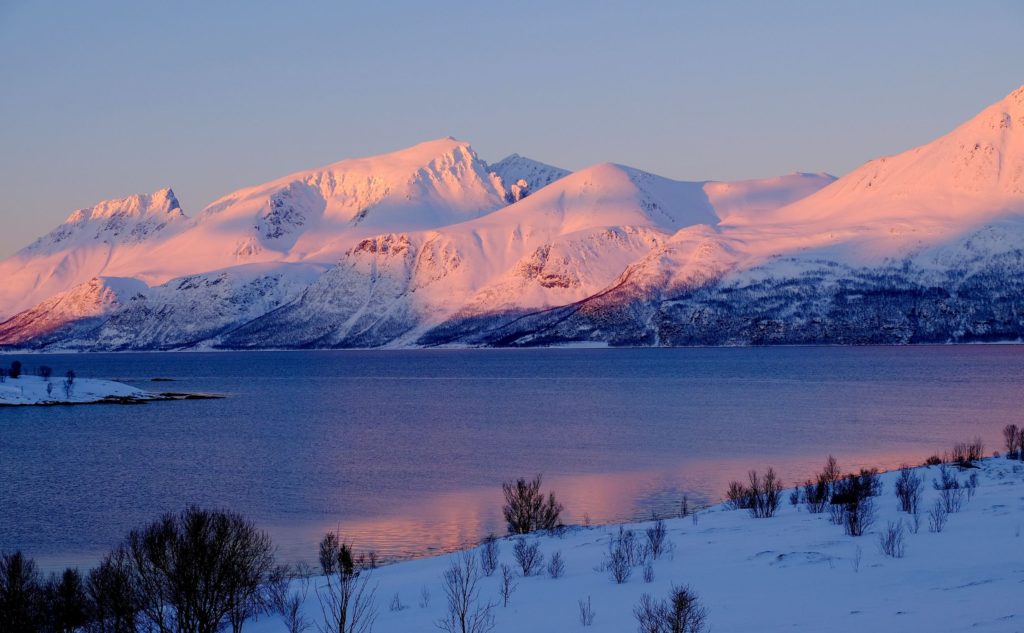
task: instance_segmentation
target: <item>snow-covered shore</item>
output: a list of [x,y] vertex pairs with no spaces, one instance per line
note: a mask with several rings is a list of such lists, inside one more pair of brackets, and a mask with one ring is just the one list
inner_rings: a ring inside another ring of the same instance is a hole
[[[633,610],[645,592],[658,599],[666,598],[671,585],[690,585],[707,609],[710,630],[722,632],[809,631],[817,632],[974,631],[1021,632],[1024,622],[1024,462],[992,457],[978,462],[978,469],[960,470],[950,467],[963,484],[976,472],[979,486],[940,533],[929,531],[927,514],[940,494],[931,485],[939,476],[939,466],[917,468],[925,483],[919,532],[907,531],[905,558],[889,558],[880,551],[879,535],[891,521],[910,525],[909,515],[899,512],[893,486],[898,472],[882,473],[883,491],[874,499],[878,517],[866,535],[852,538],[830,522],[828,513],[811,514],[802,506],[790,506],[787,493],[775,518],[754,519],[745,511],[713,506],[692,517],[666,520],[672,553],[653,562],[654,581],[646,583],[642,567],[633,568],[629,581],[617,585],[602,565],[618,525],[572,529],[563,535],[531,536],[548,560],[557,551],[565,560],[565,575],[557,580],[545,574],[524,578],[517,573],[517,587],[507,608],[502,606],[499,592],[500,572],[481,580],[481,601],[494,603],[495,633],[588,631],[594,633],[619,633],[638,630]],[[399,563],[370,571],[378,614],[374,628],[375,633],[433,632],[446,609],[442,577],[454,554]],[[323,579],[314,579],[302,609],[312,622],[321,618],[315,591]],[[264,616],[246,629],[259,632],[282,631],[284,626],[275,616]],[[578,601],[590,598],[596,616],[588,628],[580,623]],[[516,569],[511,538],[500,542],[500,562]],[[642,541],[650,523],[628,525]],[[404,609],[389,609],[396,595]],[[424,607],[423,592],[429,592],[430,601]]]
[[107,380],[84,378],[76,378],[68,392],[65,388],[65,379],[53,377],[48,380],[38,376],[24,374],[16,378],[6,378],[5,382],[0,382],[0,406],[71,404],[86,404],[104,402],[122,402],[145,401],[161,399],[161,394],[154,394],[123,383]]

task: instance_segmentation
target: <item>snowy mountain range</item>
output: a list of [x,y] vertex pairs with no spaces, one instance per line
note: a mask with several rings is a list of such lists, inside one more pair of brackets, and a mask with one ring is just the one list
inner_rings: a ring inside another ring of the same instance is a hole
[[347,160],[227,194],[191,218],[185,215],[170,189],[106,202],[73,212],[64,224],[0,264],[0,346],[54,350],[205,349],[548,345],[571,344],[642,345],[967,342],[1021,339],[1024,326],[1024,86],[929,145],[869,162],[838,180],[825,174],[798,174],[744,182],[683,182],[605,162],[572,173],[516,154],[489,165],[466,143],[448,137],[377,157]]

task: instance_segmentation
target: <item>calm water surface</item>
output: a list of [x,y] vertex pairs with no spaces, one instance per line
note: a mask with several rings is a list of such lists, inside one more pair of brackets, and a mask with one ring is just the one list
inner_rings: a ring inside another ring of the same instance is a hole
[[[312,559],[321,533],[339,527],[358,547],[397,557],[421,555],[462,545],[492,531],[500,532],[501,480],[540,472],[566,505],[570,522],[609,522],[675,511],[684,493],[695,503],[718,499],[728,480],[744,476],[748,468],[773,465],[788,482],[809,476],[831,451],[845,468],[914,462],[977,434],[997,449],[999,429],[1008,422],[1021,422],[1024,400],[1024,348],[1016,346],[938,347],[399,351],[119,354],[21,356],[26,365],[48,364],[61,374],[70,366],[81,376],[117,379],[148,389],[223,392],[224,400],[168,402],[136,406],[110,405],[0,409],[0,550],[22,549],[50,569],[67,563],[89,565],[133,526],[191,503],[240,511],[271,532],[284,559]],[[176,382],[151,382],[154,377],[171,377]]]

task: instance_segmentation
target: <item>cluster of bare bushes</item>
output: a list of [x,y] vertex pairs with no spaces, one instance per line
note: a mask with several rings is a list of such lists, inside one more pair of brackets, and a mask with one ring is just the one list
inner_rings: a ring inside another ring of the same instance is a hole
[[780,503],[782,494],[782,485],[771,466],[762,478],[754,469],[748,473],[748,485],[737,481],[730,482],[727,492],[727,504],[734,509],[747,509],[754,518],[769,518],[775,515]]
[[[86,575],[73,568],[44,580],[33,561],[17,552],[0,556],[0,630],[24,633],[74,632],[105,633],[213,633],[224,630],[240,633],[245,623],[262,614],[277,614],[289,633],[301,633],[314,626],[301,607],[309,591],[311,570],[304,566],[292,567],[275,563],[274,548],[268,536],[239,514],[191,507],[181,512],[166,514],[147,525],[132,531]],[[372,590],[368,586],[365,559],[353,558],[351,546],[329,533],[320,544],[321,581],[315,589],[324,616],[317,628],[327,633],[369,633],[376,615]]]

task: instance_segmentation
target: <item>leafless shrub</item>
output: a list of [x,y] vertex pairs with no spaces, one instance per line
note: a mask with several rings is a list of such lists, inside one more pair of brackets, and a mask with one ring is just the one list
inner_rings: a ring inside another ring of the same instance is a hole
[[489,602],[481,605],[479,599],[479,578],[476,557],[471,550],[454,557],[443,576],[445,593],[447,600],[447,615],[437,623],[438,628],[447,633],[485,633],[494,629],[493,605]]
[[540,550],[539,542],[528,543],[525,538],[517,538],[513,548],[514,557],[520,568],[524,577],[528,577],[539,573],[543,565],[544,557]]
[[553,579],[561,578],[564,574],[565,570],[565,564],[560,552],[557,551],[552,554],[547,567],[548,574]]
[[656,601],[648,594],[643,594],[639,605],[634,608],[634,613],[638,623],[638,632],[643,633],[700,633],[706,630],[706,612],[696,595],[687,587],[672,586],[668,600]]
[[905,553],[905,530],[902,521],[894,522],[889,521],[886,528],[879,536],[879,543],[882,553],[893,558],[903,558]]
[[686,518],[691,512],[688,500],[688,496],[684,495],[681,501],[680,505],[680,509],[679,518]]
[[646,529],[647,543],[649,554],[655,561],[665,552],[667,544],[666,541],[667,531],[664,520],[659,520],[651,527]]
[[943,464],[943,459],[936,455],[932,455],[925,460],[924,465],[929,466],[933,466]]
[[748,474],[749,485],[747,489],[749,496],[749,510],[752,517],[757,518],[769,518],[774,516],[781,500],[782,486],[773,469],[769,467],[763,478],[759,477],[758,473],[752,469]]
[[983,458],[984,452],[984,448],[983,443],[980,437],[976,437],[972,442],[966,443],[962,442],[955,444],[948,456],[947,461],[958,464],[962,466],[967,466]]
[[431,599],[431,593],[429,589],[426,585],[423,585],[420,590],[419,605],[420,609],[425,609],[429,607]]
[[799,506],[802,497],[801,492],[801,488],[798,482],[791,491],[789,497],[789,501],[791,506],[795,507]]
[[949,467],[943,464],[940,468],[940,479],[933,480],[933,486],[939,493],[939,500],[942,504],[947,514],[959,512],[962,507],[965,490],[961,485],[955,475]]
[[643,572],[643,578],[644,582],[649,584],[653,582],[655,577],[653,564],[649,562],[644,565]]
[[280,616],[288,633],[302,633],[312,627],[312,622],[303,614],[302,606],[307,596],[311,572],[306,565],[299,565],[293,569],[286,566],[281,566],[275,571],[274,579],[270,587],[270,600],[271,610]]
[[966,491],[969,499],[973,498],[977,488],[979,481],[977,472],[972,472],[967,481],[964,485],[964,488]]
[[492,534],[485,538],[481,550],[481,569],[485,576],[490,577],[497,569],[499,557],[499,546],[496,536]]
[[541,491],[542,479],[541,475],[537,475],[531,482],[521,477],[514,482],[506,482],[502,484],[505,501],[503,513],[510,534],[525,534],[538,530],[554,529],[557,525],[564,507],[556,501],[554,493],[550,491],[546,499]]
[[942,533],[947,522],[949,513],[945,506],[941,500],[937,500],[928,515],[929,531],[935,533]]
[[751,491],[743,484],[738,481],[731,481],[726,492],[726,500],[725,505],[730,509],[748,509],[752,507],[753,503]]
[[899,502],[900,510],[912,514],[917,514],[919,505],[923,494],[923,478],[908,466],[905,465],[900,468],[899,475],[895,484],[895,492]]
[[859,569],[862,561],[863,553],[862,547],[858,545],[855,549],[854,555],[852,561],[852,566],[855,573],[859,573]]
[[635,538],[631,530],[624,530],[621,526],[618,536],[610,539],[608,556],[605,562],[605,566],[611,574],[614,581],[619,585],[627,582],[632,573],[633,561],[635,554]]
[[862,469],[859,475],[851,474],[836,483],[831,501],[832,505],[830,511],[833,522],[842,525],[846,534],[852,536],[861,536],[871,527],[875,518],[875,510],[872,497],[880,493],[881,487],[876,471]]
[[408,607],[401,602],[400,595],[397,591],[393,596],[392,600],[389,605],[389,611],[394,612],[399,612],[406,609]]
[[580,624],[585,627],[588,627],[593,625],[595,614],[591,602],[590,596],[589,595],[585,601],[581,599],[578,601],[579,613]]
[[499,591],[503,601],[503,606],[507,607],[511,596],[517,587],[517,583],[513,571],[508,565],[503,564],[500,566],[501,576],[499,587]]
[[336,533],[328,533],[320,543],[319,558],[324,583],[315,589],[321,609],[323,622],[317,626],[322,633],[367,633],[371,631],[377,614],[374,604],[375,588],[368,588],[369,572],[356,567],[351,546],[344,542]]

